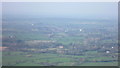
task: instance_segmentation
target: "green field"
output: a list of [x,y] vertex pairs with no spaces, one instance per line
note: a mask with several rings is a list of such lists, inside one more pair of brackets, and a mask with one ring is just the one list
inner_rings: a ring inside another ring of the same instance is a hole
[[[88,56],[74,56],[70,55],[56,54],[46,54],[48,53],[44,54],[40,53],[36,54],[35,53],[31,53],[23,52],[25,53],[21,52],[3,52],[3,57],[4,55],[3,60],[4,60],[3,63],[3,67],[4,65],[7,66],[5,65],[12,66],[50,66],[48,65],[52,66],[56,65],[54,66],[117,66],[117,62],[116,61],[112,62],[94,62],[96,61],[109,60],[113,60],[116,58],[108,57],[98,57],[94,58],[96,57],[91,58]],[[88,61],[92,61],[90,62],[88,64]],[[80,61],[82,62],[79,62]]]

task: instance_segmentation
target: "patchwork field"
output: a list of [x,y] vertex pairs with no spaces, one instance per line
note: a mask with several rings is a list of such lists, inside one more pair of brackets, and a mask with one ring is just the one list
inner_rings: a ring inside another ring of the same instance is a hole
[[3,22],[3,28],[2,32],[3,32],[2,42],[2,46],[5,47],[5,48],[2,53],[2,60],[3,66],[117,66],[118,64],[118,49],[117,30],[117,24],[114,22],[116,21],[93,21],[87,21],[65,19],[66,20],[60,19],[38,19],[40,20],[32,19],[27,19],[23,20],[19,19],[14,20],[8,19],[9,20],[4,19]]

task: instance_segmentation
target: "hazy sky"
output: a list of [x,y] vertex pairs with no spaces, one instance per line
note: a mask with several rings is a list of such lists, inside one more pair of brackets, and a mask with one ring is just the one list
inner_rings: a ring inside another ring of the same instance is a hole
[[3,3],[2,5],[3,13],[3,17],[4,15],[17,16],[22,16],[37,17],[57,17],[72,18],[79,18],[94,19],[113,19],[117,18],[118,8],[118,3],[116,2],[97,2],[99,3],[93,2],[38,2],[40,3],[36,2],[38,3],[34,2],[17,2],[12,3],[8,2],[10,3]]

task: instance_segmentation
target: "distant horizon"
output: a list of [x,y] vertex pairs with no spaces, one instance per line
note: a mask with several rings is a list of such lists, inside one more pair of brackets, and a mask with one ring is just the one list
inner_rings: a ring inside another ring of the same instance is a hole
[[82,18],[74,18],[60,17],[31,17],[27,16],[21,17],[23,16],[15,17],[17,16],[13,17],[15,16],[10,17],[12,16],[6,16],[1,18],[3,19],[1,20],[14,20],[12,19],[16,20],[20,19],[18,20],[23,20],[32,19],[30,20],[34,19],[32,20],[37,19],[47,19],[56,20],[60,19],[58,20],[63,19],[70,20],[74,20],[87,21],[108,21],[113,22],[113,21],[117,22],[118,21],[117,17],[116,19],[96,19]]
[[24,18],[28,17],[29,18],[72,18],[83,19],[87,19],[108,20],[114,19],[117,20],[118,11],[117,7],[118,9],[118,4],[113,2],[99,2],[101,3],[95,2],[74,2],[72,3],[68,2],[64,3],[60,2],[62,3],[54,2],[45,2],[47,3],[41,2],[38,3],[34,2],[33,3],[27,2],[28,3],[24,2],[14,2],[10,3],[3,3],[2,6],[3,18],[6,17],[12,17],[10,16],[18,18],[20,17]]

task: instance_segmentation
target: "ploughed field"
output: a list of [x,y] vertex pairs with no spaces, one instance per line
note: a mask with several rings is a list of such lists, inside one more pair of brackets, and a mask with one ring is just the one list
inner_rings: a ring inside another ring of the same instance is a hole
[[118,64],[118,42],[117,38],[118,31],[117,26],[118,26],[116,21],[102,20],[89,20],[69,19],[54,19],[46,18],[34,19],[29,19],[25,18],[27,19],[3,19],[2,28],[2,47],[4,48],[2,52],[2,60],[3,66],[117,66]]

